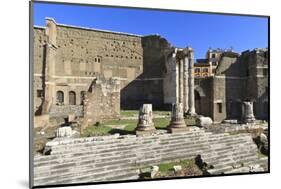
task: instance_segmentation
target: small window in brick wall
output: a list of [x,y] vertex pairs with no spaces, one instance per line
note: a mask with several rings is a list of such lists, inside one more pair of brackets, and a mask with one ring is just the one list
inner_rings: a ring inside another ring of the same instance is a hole
[[217,103],[217,105],[218,113],[222,113],[222,103]]

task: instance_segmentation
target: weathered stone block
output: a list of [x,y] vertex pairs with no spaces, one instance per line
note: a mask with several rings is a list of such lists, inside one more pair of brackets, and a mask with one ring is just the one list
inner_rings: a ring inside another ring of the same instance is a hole
[[71,137],[73,133],[72,130],[73,129],[69,126],[65,126],[63,127],[59,127],[56,132],[56,137]]
[[196,125],[202,127],[204,127],[211,126],[213,123],[212,119],[209,117],[200,116],[196,118]]
[[136,132],[137,136],[141,136],[148,135],[154,133],[155,133],[155,129],[153,121],[152,106],[152,104],[143,104],[139,111],[139,117],[138,124],[136,128]]
[[183,109],[183,104],[181,103],[176,103],[172,105],[172,111],[170,124],[168,128],[170,132],[179,132],[188,131],[188,129],[186,125],[184,120]]

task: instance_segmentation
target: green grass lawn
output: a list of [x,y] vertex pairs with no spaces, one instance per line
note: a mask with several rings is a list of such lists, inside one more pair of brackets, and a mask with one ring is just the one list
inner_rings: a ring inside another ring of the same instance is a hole
[[[123,134],[134,134],[134,131],[137,125],[138,121],[139,120],[136,119],[132,120],[114,120],[106,121],[102,123],[98,126],[92,125],[87,127],[83,132],[82,137],[96,136],[103,135],[108,135],[118,133],[122,135]],[[164,129],[169,125],[170,119],[168,118],[155,118],[153,119],[156,129]],[[119,128],[118,126],[124,126],[123,128]]]
[[[45,145],[47,142],[52,140],[55,136],[56,128],[58,127],[48,127],[44,129],[42,128],[34,128],[33,131],[33,137],[34,135],[33,142],[33,154],[40,153],[42,153],[43,150]],[[40,131],[43,131],[44,133],[44,135],[40,135]]]
[[159,167],[159,171],[163,173],[167,173],[171,171],[173,171],[173,167],[177,165],[180,165],[182,168],[183,169],[190,167],[193,163],[194,165],[194,161],[190,160],[181,160],[178,162],[163,163],[158,165]]
[[[137,118],[135,119],[125,119],[105,121],[98,125],[93,125],[89,126],[81,133],[81,137],[102,136],[107,135],[111,135],[117,133],[121,134],[122,135],[131,134],[135,134],[135,129],[137,125],[138,120]],[[42,128],[35,128],[34,131],[34,148],[33,146],[34,153],[41,152],[46,143],[55,137],[55,133],[56,127],[49,127],[43,130],[46,134],[40,136],[39,131],[42,131]],[[156,129],[166,129],[168,126],[170,122],[170,116],[163,118],[155,118],[153,119],[154,125]],[[134,110],[128,110],[124,111],[125,110],[121,111],[121,115],[124,117],[131,117],[136,116],[138,115],[138,111]],[[192,118],[186,118],[185,121],[187,125],[194,125],[196,121]],[[154,115],[169,115],[170,113],[171,112],[163,111],[155,111]]]
[[[107,135],[118,133],[122,135],[127,134],[135,134],[134,130],[137,126],[138,121],[137,119],[129,120],[125,119],[123,119],[118,120],[114,120],[106,121],[97,126],[95,125],[88,126],[83,132],[81,136],[84,137]],[[156,129],[166,129],[168,126],[170,122],[170,118],[168,117],[166,118],[155,118],[153,119],[154,125]],[[194,125],[195,123],[195,119],[185,119],[186,124],[189,125]]]
[[[170,177],[189,176],[195,176],[202,175],[202,172],[196,164],[194,159],[188,159],[184,160],[180,160],[169,162],[161,163],[157,165],[159,167],[159,171],[154,178],[165,178]],[[140,168],[141,172],[142,172],[140,176],[144,179],[151,179],[151,177],[149,171],[151,170],[151,166],[145,166],[147,167]],[[179,171],[175,172],[174,170],[174,166],[178,165],[176,166],[180,165],[182,169]]]

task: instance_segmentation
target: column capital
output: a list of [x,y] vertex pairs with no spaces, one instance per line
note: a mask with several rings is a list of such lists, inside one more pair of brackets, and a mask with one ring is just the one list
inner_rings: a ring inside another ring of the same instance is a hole
[[193,50],[191,47],[187,47],[183,49],[183,53],[185,57],[186,56],[191,57],[192,56],[194,51]]

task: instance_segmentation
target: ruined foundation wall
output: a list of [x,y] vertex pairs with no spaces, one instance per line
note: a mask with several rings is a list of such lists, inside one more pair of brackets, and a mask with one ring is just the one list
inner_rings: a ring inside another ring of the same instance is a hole
[[97,122],[101,122],[104,120],[116,119],[120,117],[120,86],[119,81],[115,80],[107,80],[104,79],[100,80],[96,80],[92,87],[92,92],[87,92],[84,107],[84,117],[82,123],[83,127],[90,125],[96,124]]
[[213,79],[213,106],[212,111],[214,122],[220,122],[227,118],[231,118],[240,119],[241,113],[241,102],[245,98],[246,80],[247,82],[246,71],[246,67],[244,63],[238,61],[238,55],[232,54],[223,54],[219,65],[216,70],[216,74]]
[[268,77],[268,51],[265,49],[256,49],[256,50],[249,52],[244,52],[241,57],[241,60],[245,62],[247,64],[248,68],[249,78],[247,84],[247,95],[249,99],[253,100],[254,104],[253,109],[254,107],[254,113],[257,119],[268,119],[268,98],[269,92]]
[[42,103],[44,95],[44,88],[43,84],[42,79],[44,64],[45,48],[46,38],[45,33],[45,29],[40,27],[35,27],[33,31],[34,33],[34,44],[33,48],[34,54],[33,63],[34,61],[33,72],[33,89],[34,103],[33,110],[36,115],[37,111],[38,113],[42,112],[39,109]]

